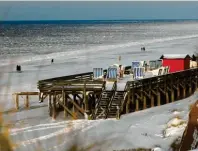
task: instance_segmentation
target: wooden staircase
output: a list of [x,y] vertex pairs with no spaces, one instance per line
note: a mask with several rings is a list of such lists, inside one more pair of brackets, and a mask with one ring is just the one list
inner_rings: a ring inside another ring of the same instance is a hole
[[106,113],[108,106],[108,105],[113,94],[113,91],[103,91],[100,97],[97,107],[95,111],[95,119],[107,118],[106,117]]
[[114,82],[112,89],[113,90],[103,90],[97,103],[95,108],[94,119],[99,119],[104,118],[105,120],[107,113],[109,104],[116,89],[116,82]]
[[125,99],[126,101],[125,97],[127,94],[127,87],[128,85],[126,84],[124,91],[114,91],[114,93],[111,99],[108,107],[107,114],[106,118],[119,118],[118,115],[119,117],[122,110],[122,107],[125,103]]
[[109,104],[106,118],[116,118],[117,116],[119,111],[120,111],[122,103],[124,100],[125,91],[115,91],[113,96]]

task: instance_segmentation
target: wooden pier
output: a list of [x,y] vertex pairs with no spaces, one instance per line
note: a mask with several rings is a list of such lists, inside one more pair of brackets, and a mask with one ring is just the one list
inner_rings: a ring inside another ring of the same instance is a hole
[[89,119],[111,118],[115,118],[115,117],[119,119],[121,115],[156,106],[158,106],[179,100],[187,97],[193,94],[197,88],[198,80],[198,68],[193,68],[191,69],[182,71],[164,75],[133,81],[129,81],[127,82],[123,91],[117,91],[117,82],[115,81],[113,86],[111,90],[106,90],[106,82],[102,81],[92,80],[93,72],[92,72],[50,79],[42,80],[38,82],[38,88],[40,91],[40,99],[41,103],[45,98],[48,98],[49,115],[55,117],[59,111],[63,110],[65,117],[70,115],[75,119],[79,118],[83,118],[87,114]]
[[24,104],[25,108],[27,108],[28,110],[29,106],[29,96],[35,95],[39,95],[39,92],[18,92],[13,94],[15,103],[15,109],[18,110],[19,108],[20,96],[26,96],[25,101],[24,99]]

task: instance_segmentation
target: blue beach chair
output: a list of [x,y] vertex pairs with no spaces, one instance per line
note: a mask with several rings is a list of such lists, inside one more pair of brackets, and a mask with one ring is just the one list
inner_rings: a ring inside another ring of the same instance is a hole
[[118,72],[117,74],[118,70],[116,67],[109,67],[107,71],[107,79],[110,80],[117,80],[117,76]]
[[133,61],[132,64],[131,68],[132,66],[132,71],[133,69],[133,68],[138,67],[142,66],[141,65],[140,61]]
[[145,68],[143,67],[137,67],[133,68],[133,74],[134,80],[143,79],[144,78]]
[[102,79],[103,77],[103,68],[93,68],[93,79]]

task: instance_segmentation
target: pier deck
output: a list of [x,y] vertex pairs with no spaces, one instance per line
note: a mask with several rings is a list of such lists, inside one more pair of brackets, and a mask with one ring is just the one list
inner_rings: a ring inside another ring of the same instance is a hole
[[108,86],[108,82],[96,80],[92,80],[93,73],[92,72],[62,77],[43,80],[38,82],[38,88],[41,94],[40,99],[42,101],[48,97],[49,114],[55,118],[57,110],[58,111],[60,107],[65,112],[65,116],[71,115],[72,117],[79,118],[75,115],[83,114],[87,114],[90,119],[107,118],[119,118],[123,114],[125,114],[152,107],[161,105],[185,98],[188,96],[192,95],[197,88],[198,80],[198,68],[194,68],[182,71],[164,75],[152,77],[134,81],[126,81],[124,88],[121,90],[118,88],[119,82],[114,81],[111,89],[106,89]]

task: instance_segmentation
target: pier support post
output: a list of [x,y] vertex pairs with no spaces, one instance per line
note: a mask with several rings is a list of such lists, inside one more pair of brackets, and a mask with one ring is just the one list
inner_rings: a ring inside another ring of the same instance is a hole
[[180,99],[180,89],[178,84],[177,89],[177,99]]
[[28,110],[29,107],[29,95],[26,95],[25,106]]
[[190,82],[189,87],[189,95],[193,94],[192,93],[192,84]]
[[[73,100],[76,104],[76,94],[73,94]],[[76,113],[75,105],[73,103],[73,113]]]
[[56,117],[56,93],[54,91],[53,98],[53,113],[52,118],[55,119]]
[[[62,95],[63,105],[66,106],[66,94],[64,90],[64,87],[62,90]],[[65,108],[64,109],[64,118],[68,117],[67,116],[67,112]]]
[[84,100],[83,101],[85,105],[85,113],[88,113],[89,112],[88,108],[89,110],[88,105],[88,95],[86,93],[86,81],[84,81],[84,87],[83,94],[83,98]]
[[174,90],[175,89],[171,88],[171,102],[174,102]]
[[154,107],[154,95],[153,94],[149,95],[151,96],[151,107]]
[[126,105],[126,113],[129,113],[129,107],[131,96],[130,90],[129,88],[127,94],[128,92],[128,99]]
[[143,109],[146,109],[147,107],[147,101],[146,103],[147,100],[145,94],[143,97]]
[[169,103],[169,95],[167,91],[166,92],[166,103]]
[[186,96],[186,89],[184,85],[183,90],[183,98],[187,97]]
[[49,114],[51,117],[53,113],[52,112],[52,103],[51,98],[51,94],[50,92],[48,99],[48,104]]
[[136,99],[136,107],[135,111],[139,111],[139,101],[140,100]]
[[15,94],[15,107],[17,111],[19,108],[19,95],[17,94]]
[[159,89],[157,92],[157,106],[160,106],[161,105],[161,101]]

